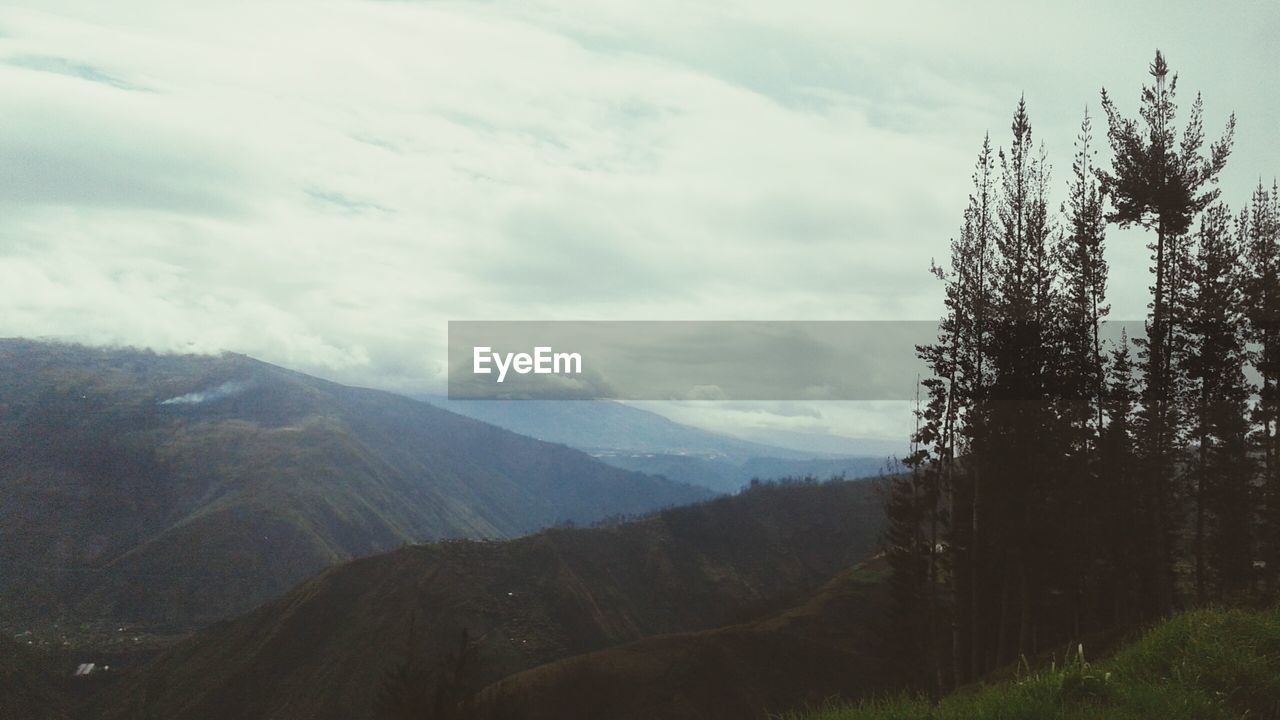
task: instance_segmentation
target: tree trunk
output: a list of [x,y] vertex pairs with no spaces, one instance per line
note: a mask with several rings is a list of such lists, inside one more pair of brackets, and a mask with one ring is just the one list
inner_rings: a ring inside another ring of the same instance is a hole
[[997,646],[995,650],[995,666],[1003,666],[1006,661],[1006,649],[1008,645],[1008,599],[1009,591],[1007,570],[1002,570],[1002,576],[1000,594],[1000,600],[999,621],[997,637]]
[[[1194,581],[1197,604],[1202,607],[1205,603],[1205,559],[1204,555],[1205,523],[1205,484],[1207,469],[1207,447],[1208,438],[1202,430],[1199,437],[1200,444],[1198,456],[1198,470],[1196,478],[1196,500],[1195,545],[1195,577]],[[1205,402],[1202,395],[1202,415],[1205,411]]]
[[1168,563],[1166,497],[1169,479],[1165,475],[1172,469],[1167,454],[1169,400],[1168,363],[1169,322],[1165,283],[1169,269],[1166,254],[1166,237],[1162,218],[1157,227],[1157,274],[1153,306],[1153,337],[1148,340],[1151,390],[1155,404],[1154,408],[1149,486],[1150,490],[1149,507],[1152,559],[1152,578],[1156,615],[1163,617],[1172,611],[1172,585]]
[[981,574],[979,561],[980,555],[980,497],[981,479],[979,469],[973,469],[971,516],[971,532],[969,557],[970,573],[970,679],[976,679],[984,670],[981,663],[983,645],[981,627],[980,598]]
[[1018,565],[1020,602],[1018,651],[1019,659],[1032,655],[1031,644],[1031,605],[1029,584],[1025,561],[1020,558]]

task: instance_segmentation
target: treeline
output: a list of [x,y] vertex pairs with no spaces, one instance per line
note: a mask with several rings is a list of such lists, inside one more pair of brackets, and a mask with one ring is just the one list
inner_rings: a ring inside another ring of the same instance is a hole
[[[1180,120],[1176,102],[1177,78],[1157,51],[1136,117],[1127,117],[1103,90],[1105,140],[1099,143],[1087,112],[1078,136],[1064,203],[1054,205],[1044,147],[1034,142],[1027,106],[1019,101],[1006,148],[983,141],[960,233],[951,243],[950,265],[932,269],[945,285],[945,309],[936,343],[916,348],[932,372],[921,384],[911,455],[887,492],[887,554],[892,567],[897,647],[921,684],[939,693],[1000,666],[1090,631],[1156,619],[1183,605],[1248,596],[1274,596],[1280,560],[1280,206],[1277,190],[1262,187],[1235,213],[1220,200],[1216,184],[1233,145],[1234,115],[1219,139],[1206,140],[1199,95]],[[1106,234],[1111,227],[1144,229],[1151,253],[1151,298],[1144,333],[1108,341],[1101,325],[1108,316]],[[1109,145],[1109,163],[1098,162],[1096,145]]]

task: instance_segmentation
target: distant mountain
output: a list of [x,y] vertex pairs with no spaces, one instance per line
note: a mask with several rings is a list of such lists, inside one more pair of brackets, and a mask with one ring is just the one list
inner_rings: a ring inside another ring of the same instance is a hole
[[[439,542],[345,563],[325,571],[280,598],[236,620],[210,627],[161,655],[104,699],[98,717],[163,717],[172,720],[254,717],[358,720],[375,716],[381,690],[409,661],[416,669],[435,667],[456,646],[463,629],[476,639],[475,687],[560,659],[662,634],[699,631],[767,616],[803,601],[831,578],[874,552],[883,523],[876,485],[865,480],[822,484],[769,485],[699,505],[672,509],[639,521],[590,529],[555,529],[507,542]],[[426,675],[404,677],[412,688],[427,684]]]
[[707,491],[607,466],[578,451],[521,436],[411,399],[377,391],[341,386],[241,356],[170,356],[5,339],[0,342],[0,620],[10,625],[63,616],[160,623],[183,627],[245,611],[326,565],[415,542],[446,537],[496,538],[519,535],[562,522],[583,522],[704,499]]
[[741,431],[748,441],[765,442],[810,457],[841,457],[856,456],[885,458],[892,456],[903,457],[908,454],[908,433],[904,432],[902,436],[895,439],[873,438],[854,438],[821,433],[767,429]]
[[680,455],[597,451],[594,456],[607,463],[620,468],[642,472],[680,482],[703,486],[719,492],[736,492],[754,480],[769,480],[810,477],[824,479],[836,477],[857,478],[875,476],[888,468],[888,459],[879,457],[861,457],[794,459],[771,457],[752,457],[740,463],[691,455]]
[[487,400],[454,401],[432,396],[429,401],[455,412],[529,436],[593,452],[600,451],[686,455],[739,463],[753,457],[776,457],[794,459],[809,459],[815,456],[812,452],[794,451],[759,443],[742,440],[674,422],[658,414],[613,401]]
[[[677,423],[652,412],[612,401],[505,401],[501,400],[455,401],[434,397],[429,400],[451,410],[529,436],[578,448],[612,465],[728,493],[736,492],[752,479],[776,479],[811,475],[823,478],[842,475],[852,478],[871,476],[883,470],[896,445],[888,443],[856,443],[852,440],[827,437],[823,448],[792,449],[735,438]],[[796,437],[812,446],[823,441],[797,432]]]

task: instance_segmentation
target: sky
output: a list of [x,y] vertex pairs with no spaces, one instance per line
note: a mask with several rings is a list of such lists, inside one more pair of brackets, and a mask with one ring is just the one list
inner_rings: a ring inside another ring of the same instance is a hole
[[[940,313],[940,287],[927,272],[958,228],[976,153],[985,133],[1003,145],[1017,98],[1026,96],[1037,140],[1045,143],[1061,198],[1078,125],[1086,109],[1097,118],[1102,86],[1130,113],[1154,50],[1161,47],[1179,74],[1182,105],[1202,90],[1210,134],[1238,113],[1237,150],[1222,179],[1226,200],[1239,204],[1257,182],[1280,174],[1280,6],[1272,2],[1173,3],[866,3],[847,0],[595,1],[102,3],[47,0],[0,9],[0,334],[189,352],[236,351],[334,380],[413,393],[442,391],[446,321],[483,319],[928,320]],[[903,408],[681,404],[668,409],[681,420],[732,431],[778,430],[894,436],[909,419]],[[1147,260],[1139,233],[1111,233],[1113,318],[1144,316]]]

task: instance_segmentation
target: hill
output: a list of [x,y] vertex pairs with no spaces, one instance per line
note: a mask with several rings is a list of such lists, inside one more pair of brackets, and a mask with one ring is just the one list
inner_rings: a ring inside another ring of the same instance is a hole
[[158,716],[180,720],[232,717],[313,718],[372,718],[385,676],[407,658],[430,668],[454,648],[463,629],[476,639],[477,682],[485,683],[553,661],[656,635],[694,631],[748,621],[796,603],[874,550],[883,523],[874,483],[853,481],[762,487],[737,496],[668,511],[636,522],[588,529],[556,529],[506,542],[447,542],[407,548],[329,568],[282,597],[237,620],[211,627],[163,654],[104,702],[110,717]]
[[535,720],[590,718],[596,720],[764,720],[774,712],[820,705],[834,697],[852,699],[893,688],[894,679],[879,658],[884,640],[878,632],[887,611],[883,568],[863,567],[842,573],[805,602],[761,620],[700,632],[661,636],[555,662],[510,676],[482,690],[467,714],[479,720],[500,720],[511,716]]
[[817,713],[788,716],[792,720],[969,720],[976,718],[1041,718],[1045,720],[1081,720],[1104,717],[1113,720],[1202,720],[1280,717],[1280,609],[1252,613],[1241,610],[1197,610],[1173,618],[1156,627],[1106,661],[1093,666],[1084,657],[1084,650],[1060,663],[1014,681],[953,695],[936,706],[924,700],[901,700],[831,708]]
[[16,631],[54,617],[94,618],[182,628],[239,613],[283,592],[323,566],[415,542],[446,537],[511,537],[566,521],[583,522],[704,499],[707,491],[605,465],[576,450],[534,440],[394,394],[338,385],[241,356],[179,356],[9,340],[0,345],[0,503],[0,619]]

